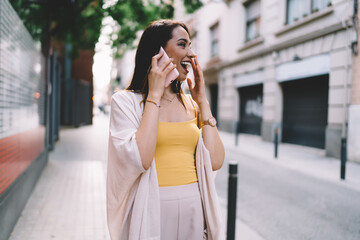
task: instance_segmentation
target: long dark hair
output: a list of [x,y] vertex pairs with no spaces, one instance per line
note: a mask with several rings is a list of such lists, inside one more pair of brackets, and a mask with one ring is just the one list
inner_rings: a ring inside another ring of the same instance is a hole
[[[166,20],[159,20],[151,22],[144,31],[140,39],[136,53],[135,60],[135,64],[134,73],[130,84],[125,90],[130,90],[145,95],[143,100],[145,104],[148,94],[149,90],[148,79],[148,73],[150,69],[152,61],[152,57],[158,53],[161,47],[165,48],[168,42],[172,37],[172,33],[175,28],[179,26],[185,29],[189,33],[187,26],[183,23],[172,20],[164,19]],[[176,93],[179,99],[184,106],[186,108],[182,100],[181,95],[181,82],[176,80],[171,83],[171,88],[174,93]]]

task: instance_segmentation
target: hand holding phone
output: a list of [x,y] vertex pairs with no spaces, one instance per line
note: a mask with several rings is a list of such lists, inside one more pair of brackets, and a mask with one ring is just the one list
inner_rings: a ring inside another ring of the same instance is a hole
[[[177,69],[175,68],[166,76],[165,83],[164,82],[166,88],[167,87],[179,76],[179,73]],[[160,59],[158,61],[158,66],[162,65],[163,62],[168,60],[169,58],[165,51],[161,46],[160,49],[159,53],[163,52],[164,53]],[[170,63],[169,66],[173,66],[173,63]]]

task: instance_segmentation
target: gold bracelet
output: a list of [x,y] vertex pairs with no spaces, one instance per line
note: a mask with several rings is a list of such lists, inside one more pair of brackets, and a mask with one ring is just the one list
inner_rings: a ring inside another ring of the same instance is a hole
[[160,108],[160,104],[152,100],[147,99],[146,102],[148,102],[152,103],[156,105],[156,107]]

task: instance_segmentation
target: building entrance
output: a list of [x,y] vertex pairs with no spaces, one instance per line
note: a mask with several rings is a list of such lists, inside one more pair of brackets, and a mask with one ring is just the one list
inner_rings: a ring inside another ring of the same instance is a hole
[[263,85],[261,84],[251,86],[238,88],[240,99],[240,119],[238,127],[239,132],[253,134],[257,135],[261,135],[262,114],[263,102]]
[[284,142],[320,148],[325,148],[325,132],[327,124],[328,108],[328,99],[329,75],[324,75],[298,80],[284,82],[282,83],[283,97],[283,132],[282,141]]

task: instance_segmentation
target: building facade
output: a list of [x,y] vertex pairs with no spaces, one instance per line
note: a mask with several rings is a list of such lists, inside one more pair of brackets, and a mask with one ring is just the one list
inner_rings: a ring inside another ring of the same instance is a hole
[[359,63],[357,52],[358,27],[356,23],[358,6],[356,1],[338,0],[229,0],[225,1],[207,1],[204,6],[192,15],[179,13],[175,16],[190,26],[193,46],[203,67],[209,96],[214,114],[218,120],[220,130],[258,135],[265,141],[273,141],[275,129],[279,127],[281,142],[296,144],[325,149],[328,156],[340,158],[342,138],[347,139],[348,160],[360,162],[360,128]]
[[360,23],[359,10],[359,2],[358,0],[354,2],[354,11],[355,13],[353,18],[354,26],[355,33],[352,35],[351,42],[352,51],[355,53],[352,57],[352,64],[353,66],[352,71],[351,100],[349,108],[349,121],[348,137],[349,141],[348,156],[350,160],[359,161],[360,157],[360,95],[360,57],[359,52],[358,41],[360,38],[360,28],[359,21]]

